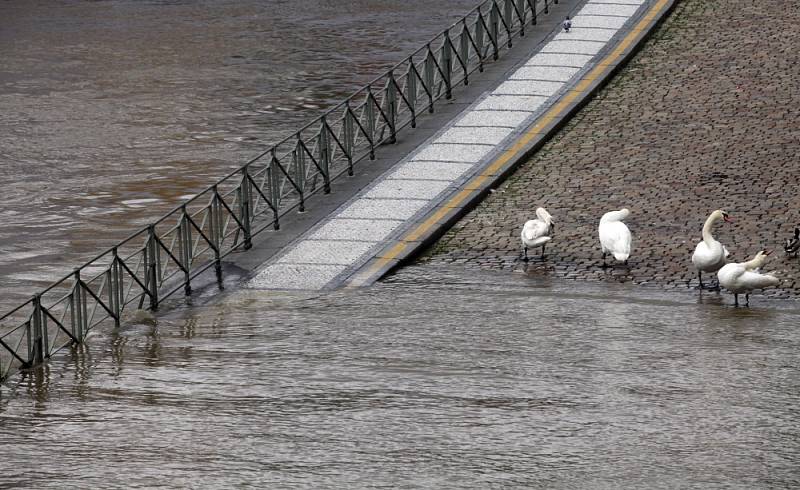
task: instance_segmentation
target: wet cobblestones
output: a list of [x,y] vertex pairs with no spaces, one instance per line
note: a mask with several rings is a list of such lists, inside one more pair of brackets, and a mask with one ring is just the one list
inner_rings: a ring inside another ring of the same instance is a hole
[[[800,260],[783,254],[783,242],[800,223],[800,82],[800,10],[790,1],[771,0],[755,3],[744,0],[686,0],[679,3],[671,15],[624,70],[554,138],[418,260],[422,263],[452,263],[489,269],[508,269],[580,280],[599,280],[651,284],[669,288],[697,286],[697,275],[689,260],[708,213],[722,207],[737,219],[733,224],[717,223],[713,235],[729,249],[735,262],[745,260],[764,247],[776,251],[765,267],[782,278],[781,286],[764,293],[777,296],[800,296]],[[626,207],[632,211],[627,223],[634,235],[630,264],[603,270],[596,227],[603,212]],[[524,220],[533,219],[536,206],[544,206],[557,220],[556,235],[547,248],[547,260],[522,263],[519,235]]]

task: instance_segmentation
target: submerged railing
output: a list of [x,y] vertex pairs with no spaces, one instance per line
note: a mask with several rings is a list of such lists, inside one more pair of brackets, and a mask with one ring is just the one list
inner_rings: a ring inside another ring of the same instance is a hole
[[39,364],[59,350],[83,340],[89,330],[105,321],[119,325],[126,309],[157,308],[160,302],[182,289],[189,295],[193,279],[212,268],[220,285],[222,281],[221,260],[233,251],[250,248],[252,237],[268,228],[279,229],[281,217],[294,209],[303,212],[311,195],[331,192],[331,182],[343,174],[353,175],[355,164],[367,157],[373,160],[379,145],[395,142],[397,132],[408,125],[415,128],[418,116],[426,111],[433,112],[435,102],[443,97],[451,99],[454,86],[469,83],[469,76],[512,46],[514,36],[523,35],[526,23],[537,24],[537,8],[548,14],[550,4],[559,0],[487,0],[400,63],[310,123],[161,218],[87,262],[0,318],[0,381],[19,369]]

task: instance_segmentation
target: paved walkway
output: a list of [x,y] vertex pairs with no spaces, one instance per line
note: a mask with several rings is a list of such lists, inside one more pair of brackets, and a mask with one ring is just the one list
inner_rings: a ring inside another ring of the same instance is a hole
[[[800,260],[783,253],[783,243],[800,223],[800,159],[798,124],[800,117],[800,32],[795,27],[800,21],[800,9],[785,9],[789,5],[781,0],[716,2],[683,0],[627,67],[551,141],[525,163],[505,183],[454,226],[421,260],[426,263],[518,271],[526,274],[589,281],[611,281],[684,289],[697,286],[697,275],[689,260],[707,215],[714,209],[724,208],[736,219],[733,223],[715,225],[714,234],[730,251],[737,262],[766,247],[775,251],[764,268],[782,279],[781,286],[763,291],[764,295],[800,297]],[[628,223],[633,235],[633,248],[629,266],[602,270],[596,228],[601,213],[624,206],[632,210]],[[545,206],[558,221],[556,238],[547,247],[547,261],[520,262],[519,230],[522,222],[538,205]]]
[[[644,0],[589,0],[573,17],[573,28],[567,33],[556,27],[548,41],[489,92],[467,108],[440,131],[370,185],[268,261],[248,283],[246,287],[276,289],[318,289],[337,286],[347,282],[366,264],[380,256],[385,249],[426,219],[452,195],[469,187],[468,181],[519,142],[525,131],[547,117],[553,106],[567,98],[588,71],[598,66],[609,51],[616,47],[655,2]],[[387,260],[365,277],[375,279],[393,264]],[[363,277],[357,284],[366,283]]]

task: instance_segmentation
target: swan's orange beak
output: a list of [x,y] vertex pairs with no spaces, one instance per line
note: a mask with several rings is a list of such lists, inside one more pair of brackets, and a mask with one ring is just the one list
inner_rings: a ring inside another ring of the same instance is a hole
[[772,252],[772,250],[765,250],[764,249],[763,254],[767,256],[771,254]]
[[733,218],[727,215],[724,215],[723,218],[724,221],[727,222],[733,222],[734,220]]

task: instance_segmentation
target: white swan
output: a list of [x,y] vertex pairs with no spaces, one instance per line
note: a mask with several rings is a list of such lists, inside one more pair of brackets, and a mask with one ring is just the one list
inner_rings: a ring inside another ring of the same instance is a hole
[[724,287],[735,295],[735,305],[738,306],[738,294],[745,293],[746,297],[746,305],[749,306],[749,293],[754,289],[758,289],[778,285],[781,281],[772,274],[764,274],[760,273],[759,269],[766,260],[766,257],[772,252],[768,251],[759,251],[753,259],[749,261],[740,263],[730,263],[725,265],[719,270],[717,274],[720,285]]
[[699,285],[700,289],[703,289],[702,276],[702,272],[706,272],[711,273],[716,272],[726,264],[729,254],[726,248],[712,236],[711,229],[714,223],[721,219],[729,223],[731,219],[725,210],[714,210],[708,217],[702,229],[702,241],[698,243],[691,258],[693,264],[698,271]]
[[606,257],[607,253],[611,253],[617,261],[627,263],[630,254],[631,246],[631,234],[629,228],[621,221],[628,217],[629,213],[629,209],[620,209],[622,210],[607,212],[601,218],[598,230],[599,238],[603,255],[603,267],[609,267],[606,263]]
[[536,209],[537,219],[527,221],[522,228],[521,239],[524,252],[524,260],[528,262],[528,257],[527,252],[528,248],[532,248],[542,246],[541,258],[544,258],[545,244],[552,239],[551,235],[554,229],[554,219],[544,208],[540,207]]

